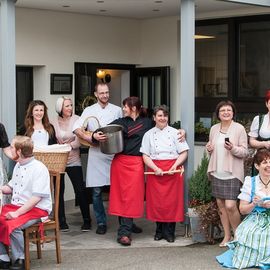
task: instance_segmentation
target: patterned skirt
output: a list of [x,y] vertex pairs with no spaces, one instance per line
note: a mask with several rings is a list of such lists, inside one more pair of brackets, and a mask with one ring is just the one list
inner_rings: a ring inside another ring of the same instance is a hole
[[219,179],[215,177],[212,177],[211,181],[212,189],[212,196],[216,198],[228,200],[237,200],[237,198],[240,192],[240,190],[242,183],[236,178],[225,180]]
[[261,213],[259,212],[253,212],[246,217],[243,221],[238,227],[236,231],[236,240],[228,244],[230,250],[217,257],[219,263],[226,267],[230,267],[240,269],[254,267],[260,267],[263,269],[270,269],[266,266],[270,266],[270,211]]

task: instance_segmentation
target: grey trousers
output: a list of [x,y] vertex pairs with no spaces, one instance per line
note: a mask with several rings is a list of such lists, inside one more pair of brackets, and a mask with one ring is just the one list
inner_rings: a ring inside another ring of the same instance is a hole
[[[14,261],[18,259],[24,259],[24,239],[23,232],[22,230],[40,221],[40,219],[34,219],[27,222],[21,226],[15,229],[10,235],[10,242],[11,252],[12,258]],[[0,242],[0,255],[8,254],[7,253],[7,252],[4,244]]]

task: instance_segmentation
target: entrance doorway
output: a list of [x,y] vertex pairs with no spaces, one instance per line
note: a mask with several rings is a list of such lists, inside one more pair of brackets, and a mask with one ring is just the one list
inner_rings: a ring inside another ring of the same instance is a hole
[[89,96],[94,98],[94,87],[98,80],[96,73],[100,70],[110,75],[111,79],[109,83],[110,89],[110,102],[121,107],[122,100],[129,96],[137,96],[141,99],[143,106],[152,110],[154,106],[162,104],[170,105],[170,67],[156,67],[138,68],[134,65],[97,63],[75,63],[75,108],[76,114],[80,115],[86,105],[85,99],[93,101]]
[[25,115],[28,105],[31,100],[33,100],[33,67],[27,67],[19,66],[17,67],[16,68],[16,100],[17,100],[16,104],[17,104],[16,108],[17,130],[17,134],[23,134],[22,130],[24,130],[24,121]]

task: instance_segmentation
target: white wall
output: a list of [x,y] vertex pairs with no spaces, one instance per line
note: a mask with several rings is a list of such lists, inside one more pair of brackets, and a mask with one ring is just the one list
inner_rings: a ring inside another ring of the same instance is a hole
[[180,96],[179,87],[177,83],[177,78],[180,74],[178,67],[177,69],[180,59],[177,58],[179,48],[177,40],[179,35],[178,30],[177,23],[178,17],[164,17],[166,18],[161,18],[145,20],[142,23],[141,37],[141,41],[142,57],[141,55],[142,62],[142,66],[170,66],[171,70],[170,75],[170,91],[171,96],[170,100],[171,122],[173,122],[180,119],[180,109],[178,105],[180,100]]
[[54,117],[54,105],[57,95],[50,95],[50,73],[74,73],[74,62],[94,62],[135,64],[139,64],[141,60],[141,50],[139,46],[140,28],[141,23],[137,20],[96,16],[92,16],[80,14],[57,12],[43,10],[16,8],[16,64],[35,66],[34,71],[34,98],[44,100],[49,108],[49,116]]

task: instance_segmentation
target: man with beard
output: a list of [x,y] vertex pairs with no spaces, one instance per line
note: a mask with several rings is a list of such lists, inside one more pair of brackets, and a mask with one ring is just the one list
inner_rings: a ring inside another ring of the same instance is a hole
[[[92,191],[93,207],[97,224],[96,234],[105,234],[107,230],[107,224],[106,215],[102,199],[102,190],[104,186],[110,185],[110,168],[113,155],[104,154],[100,151],[100,147],[98,145],[95,147],[89,147],[88,160],[86,179],[86,187],[92,187]],[[77,136],[91,143],[93,142],[91,136],[85,134],[81,129],[81,128],[87,120],[87,129],[91,131],[96,130],[99,126],[103,127],[122,116],[122,111],[120,107],[109,103],[109,88],[107,84],[103,83],[98,83],[95,87],[94,94],[98,102],[86,108],[85,108],[80,118],[74,123],[73,130]],[[96,134],[97,138],[100,134]]]

